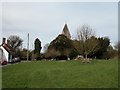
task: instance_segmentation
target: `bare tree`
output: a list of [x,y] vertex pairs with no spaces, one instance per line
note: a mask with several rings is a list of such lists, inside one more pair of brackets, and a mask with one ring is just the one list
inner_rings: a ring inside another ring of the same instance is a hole
[[93,36],[95,36],[95,32],[93,32],[92,28],[88,25],[84,24],[82,27],[78,28],[77,34],[78,38],[78,40],[84,41],[84,42]]
[[77,38],[80,43],[79,47],[80,45],[80,51],[87,59],[88,55],[89,55],[93,54],[97,51],[99,47],[98,46],[98,41],[96,37],[95,39],[95,32],[93,32],[92,28],[88,25],[84,25],[80,28],[78,28],[77,34]]
[[10,46],[16,50],[17,49],[21,46],[23,41],[20,37],[15,35],[12,35],[8,38]]

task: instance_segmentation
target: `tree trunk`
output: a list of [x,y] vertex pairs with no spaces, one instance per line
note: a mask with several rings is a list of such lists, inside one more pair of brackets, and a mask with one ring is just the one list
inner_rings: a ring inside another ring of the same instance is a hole
[[87,53],[85,56],[86,60],[87,58]]

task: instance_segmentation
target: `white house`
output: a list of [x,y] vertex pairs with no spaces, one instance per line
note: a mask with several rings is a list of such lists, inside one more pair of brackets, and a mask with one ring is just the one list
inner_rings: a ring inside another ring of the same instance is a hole
[[3,46],[0,46],[0,61],[7,61],[8,62],[9,53],[5,50]]
[[8,41],[6,44],[6,39],[4,37],[3,40],[2,45],[0,45],[0,62],[4,61],[11,62],[12,61],[12,57],[13,57],[15,53],[13,49],[11,49],[13,48],[8,45]]

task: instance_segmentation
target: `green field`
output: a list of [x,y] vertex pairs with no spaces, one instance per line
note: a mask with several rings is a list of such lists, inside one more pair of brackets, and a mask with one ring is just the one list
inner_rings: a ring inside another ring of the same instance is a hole
[[22,62],[18,64],[10,65],[3,67],[2,72],[2,82],[3,88],[117,88],[118,86],[118,61],[116,60],[95,60],[88,64],[81,64],[81,62],[80,61],[76,61],[73,60],[69,61],[62,62],[58,61],[36,61],[26,62]]

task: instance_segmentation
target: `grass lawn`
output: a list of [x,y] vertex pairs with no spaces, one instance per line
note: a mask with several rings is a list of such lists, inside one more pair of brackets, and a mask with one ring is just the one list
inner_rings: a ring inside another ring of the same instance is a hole
[[116,60],[95,60],[88,64],[81,64],[81,62],[80,61],[76,61],[72,60],[70,61],[63,62],[55,61],[40,61],[22,62],[18,64],[10,65],[9,65],[2,68],[2,82],[3,88],[117,88],[118,86],[118,61]]

